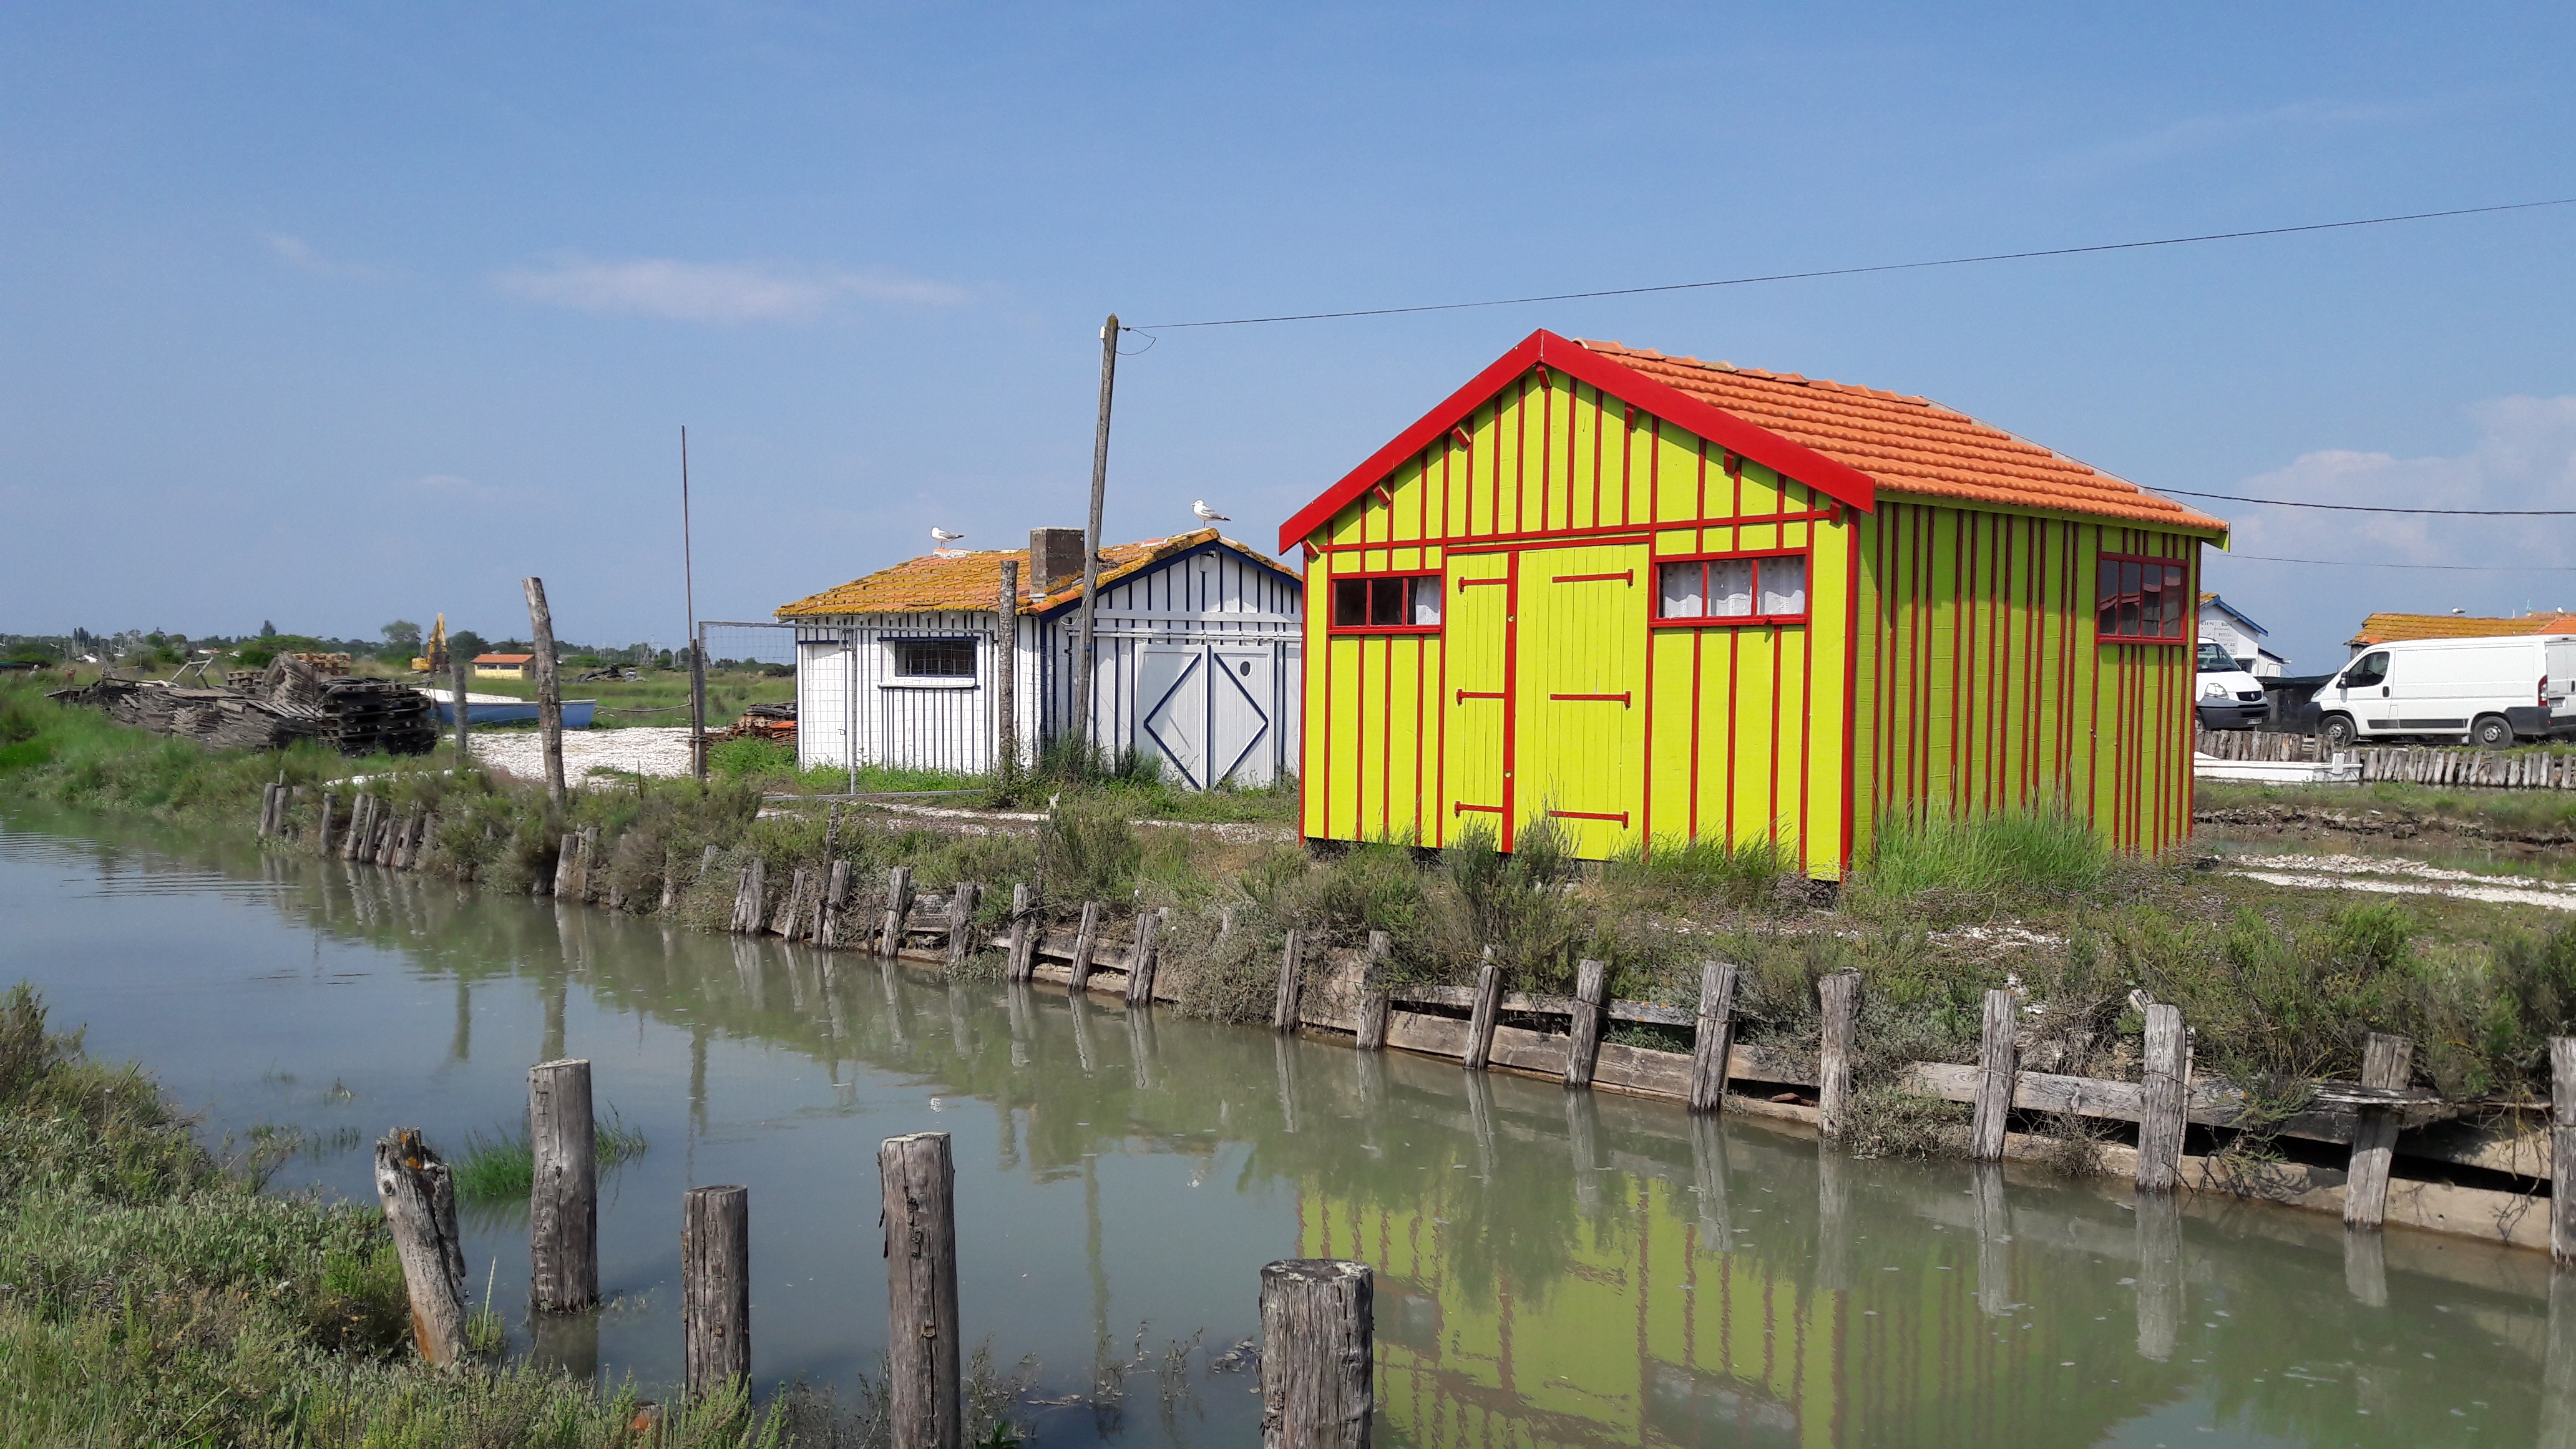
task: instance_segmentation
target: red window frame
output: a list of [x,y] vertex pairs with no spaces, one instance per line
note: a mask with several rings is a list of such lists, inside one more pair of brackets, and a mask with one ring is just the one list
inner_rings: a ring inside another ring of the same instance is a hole
[[[1442,623],[1422,624],[1347,624],[1340,622],[1339,605],[1344,584],[1361,584],[1370,591],[1372,604],[1377,584],[1424,579],[1431,581],[1434,596],[1441,599],[1443,620],[1446,615],[1446,599],[1441,593],[1443,573],[1438,570],[1405,570],[1330,574],[1327,579],[1326,613],[1329,633],[1355,635],[1426,635],[1440,633]],[[1412,598],[1409,588],[1403,597],[1403,612],[1410,617]]]
[[[1798,547],[1653,556],[1651,560],[1651,628],[1718,628],[1755,627],[1811,623],[1813,616],[1814,567],[1811,547]],[[1757,604],[1761,596],[1761,560],[1768,558],[1798,558],[1805,564],[1806,580],[1802,588],[1808,607],[1795,614],[1712,615],[1669,617],[1663,613],[1662,570],[1669,565],[1697,563],[1703,566],[1701,597],[1705,609],[1711,595],[1704,566],[1717,562],[1748,560],[1754,563],[1752,595]]]
[[[2099,641],[2180,647],[2196,645],[2197,629],[2191,626],[2197,614],[2197,600],[2192,596],[2189,559],[2104,552],[2097,555],[2094,617]],[[2161,618],[2155,621],[2156,632],[2146,632],[2145,603],[2151,591],[2164,607]],[[2147,586],[2147,570],[2161,572],[2152,590]],[[2112,615],[2106,628],[2105,613]]]

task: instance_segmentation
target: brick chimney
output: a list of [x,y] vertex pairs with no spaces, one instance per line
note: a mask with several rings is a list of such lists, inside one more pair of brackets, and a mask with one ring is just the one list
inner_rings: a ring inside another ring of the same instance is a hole
[[1031,563],[1029,585],[1033,591],[1053,591],[1052,587],[1069,575],[1077,580],[1084,566],[1084,529],[1059,527],[1033,529],[1030,534],[1029,549]]

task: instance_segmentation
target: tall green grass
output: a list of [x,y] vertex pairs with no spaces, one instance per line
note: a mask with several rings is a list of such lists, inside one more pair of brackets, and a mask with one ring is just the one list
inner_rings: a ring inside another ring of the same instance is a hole
[[1865,891],[1881,900],[1911,898],[1934,892],[1999,900],[2061,899],[2100,888],[2113,870],[2113,854],[2101,834],[2063,808],[2032,811],[1959,814],[1930,813],[1881,816],[1860,878]]
[[[527,1200],[534,1186],[533,1142],[528,1124],[523,1121],[488,1132],[468,1131],[463,1152],[450,1166],[459,1201],[488,1205]],[[594,1120],[595,1161],[598,1168],[610,1171],[644,1152],[649,1145],[643,1131],[625,1123],[612,1105],[608,1115]]]

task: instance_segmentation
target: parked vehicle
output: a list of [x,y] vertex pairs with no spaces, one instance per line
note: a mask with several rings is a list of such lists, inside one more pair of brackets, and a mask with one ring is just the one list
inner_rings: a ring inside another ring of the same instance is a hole
[[2425,735],[2503,749],[2518,741],[2576,734],[2576,703],[2569,698],[2570,679],[2576,679],[2576,635],[2402,640],[2376,646],[2347,663],[2317,694],[2320,736],[2334,747],[2358,740]]
[[2201,727],[2213,730],[2251,729],[2269,716],[2270,706],[2262,684],[2217,642],[2205,637],[2198,640],[2198,686],[2196,710]]

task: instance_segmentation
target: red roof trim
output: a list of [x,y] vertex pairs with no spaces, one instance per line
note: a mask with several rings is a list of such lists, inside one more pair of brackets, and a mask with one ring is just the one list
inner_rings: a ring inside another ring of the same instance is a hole
[[1874,510],[1875,482],[1869,475],[1671,387],[1562,336],[1541,328],[1485,369],[1282,525],[1278,545],[1283,552],[1321,527],[1345,507],[1496,394],[1512,378],[1541,363],[1563,371],[1723,447],[1743,455],[1866,513]]

